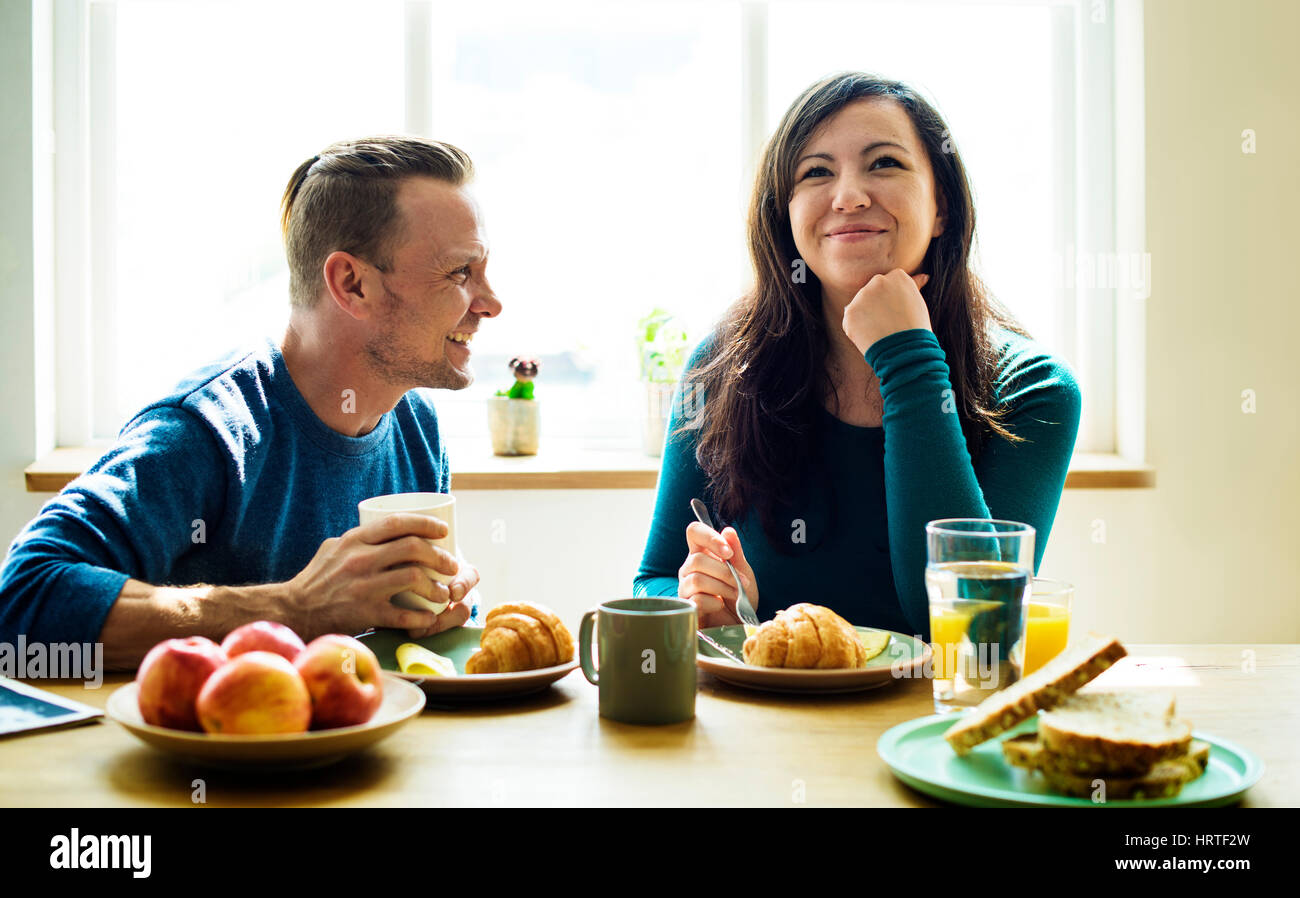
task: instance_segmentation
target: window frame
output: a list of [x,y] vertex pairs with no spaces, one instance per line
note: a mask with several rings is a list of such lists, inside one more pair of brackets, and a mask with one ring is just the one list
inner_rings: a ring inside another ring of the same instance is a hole
[[[53,5],[52,88],[55,158],[53,168],[53,334],[55,382],[54,445],[81,446],[117,434],[115,341],[118,307],[115,286],[115,70],[116,0],[77,0]],[[1024,4],[1051,7],[1058,92],[1054,106],[1060,139],[1061,199],[1053,226],[1057,244],[1100,259],[1144,251],[1144,143],[1141,0],[1018,0]],[[1062,323],[1060,353],[1077,373],[1085,397],[1078,452],[1115,453],[1137,463],[1144,460],[1145,295],[1121,283],[1082,289],[1059,284],[1051,292]],[[742,159],[748,182],[765,141],[767,8],[765,0],[740,1]],[[432,136],[437,120],[431,97],[436,0],[404,0],[405,126],[410,133]]]

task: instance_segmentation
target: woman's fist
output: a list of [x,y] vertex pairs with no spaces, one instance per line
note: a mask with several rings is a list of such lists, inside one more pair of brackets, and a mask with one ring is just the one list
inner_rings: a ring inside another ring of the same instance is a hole
[[920,328],[932,330],[928,309],[919,289],[929,281],[929,274],[910,275],[900,268],[883,275],[877,274],[860,290],[845,309],[842,326],[845,333],[863,355],[872,344],[888,335],[905,330]]

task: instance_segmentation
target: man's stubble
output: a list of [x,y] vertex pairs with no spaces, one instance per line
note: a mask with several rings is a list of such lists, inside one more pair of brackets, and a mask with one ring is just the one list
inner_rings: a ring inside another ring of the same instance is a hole
[[[393,291],[384,283],[385,292],[383,314],[385,324],[382,330],[366,343],[364,350],[370,370],[383,381],[390,384],[406,384],[410,388],[421,387],[458,390],[469,386],[473,381],[472,372],[464,373],[453,367],[445,356],[432,362],[420,357],[419,352],[408,347],[406,341],[412,331],[418,331],[420,326],[410,314],[410,306],[401,295]],[[429,340],[446,340],[445,335],[428,335]]]

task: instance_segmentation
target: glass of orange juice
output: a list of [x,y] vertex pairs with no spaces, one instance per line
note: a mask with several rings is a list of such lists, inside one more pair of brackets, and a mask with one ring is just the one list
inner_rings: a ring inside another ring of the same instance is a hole
[[967,711],[989,695],[1017,681],[1020,674],[1025,618],[1033,573],[1035,528],[1019,522],[989,519],[941,519],[926,523],[927,559],[925,578],[929,609],[934,709],[938,714]]
[[1040,668],[1066,648],[1069,636],[1069,627],[1074,585],[1057,580],[1034,578],[1028,604],[1026,622],[1023,673],[1028,674]]

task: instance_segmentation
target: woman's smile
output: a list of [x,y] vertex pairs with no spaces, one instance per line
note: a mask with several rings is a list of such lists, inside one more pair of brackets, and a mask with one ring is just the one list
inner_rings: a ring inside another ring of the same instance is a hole
[[887,232],[878,230],[851,230],[847,231],[832,232],[826,235],[827,239],[837,243],[860,243],[882,236]]

